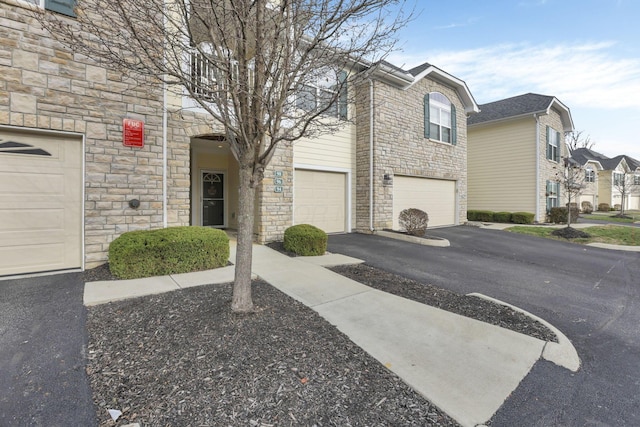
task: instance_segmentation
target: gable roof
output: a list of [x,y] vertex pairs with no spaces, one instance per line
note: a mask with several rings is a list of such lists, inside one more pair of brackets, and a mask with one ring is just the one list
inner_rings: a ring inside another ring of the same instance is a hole
[[602,154],[586,148],[578,148],[573,151],[571,155],[572,159],[583,165],[590,161],[599,163],[602,167],[603,170],[615,170],[622,161],[628,166],[631,171],[640,170],[640,161],[637,160],[626,155],[620,155],[613,158],[610,158]]
[[569,108],[562,104],[556,97],[531,93],[525,94],[485,104],[480,105],[480,113],[468,118],[468,125],[472,125],[491,122],[511,119],[536,114],[549,114],[551,108],[556,108],[560,113],[563,125],[563,129],[565,132],[574,130],[573,122]]
[[391,84],[395,85],[403,90],[408,89],[422,79],[427,77],[440,82],[454,89],[460,98],[463,104],[465,113],[477,113],[480,111],[478,105],[465,82],[450,74],[428,63],[422,64],[407,71],[386,61],[381,61],[375,64],[370,64],[368,69],[373,71],[373,77],[377,78]]

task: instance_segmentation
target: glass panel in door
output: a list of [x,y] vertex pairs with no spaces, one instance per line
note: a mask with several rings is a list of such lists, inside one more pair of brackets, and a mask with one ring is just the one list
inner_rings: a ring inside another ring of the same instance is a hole
[[202,172],[202,226],[220,227],[224,226],[224,175],[220,173]]

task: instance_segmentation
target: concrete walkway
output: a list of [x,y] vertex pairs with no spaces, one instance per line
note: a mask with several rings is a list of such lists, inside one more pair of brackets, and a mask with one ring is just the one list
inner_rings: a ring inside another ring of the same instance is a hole
[[[466,427],[480,425],[489,420],[541,356],[573,370],[579,369],[579,360],[574,348],[566,338],[559,344],[544,342],[540,340],[373,289],[326,269],[322,266],[355,263],[359,260],[336,254],[321,257],[291,258],[265,246],[254,245],[253,273],[288,295],[313,309],[422,395]],[[159,292],[197,284],[229,282],[228,271],[219,270],[136,281],[87,283],[84,302],[89,305],[108,301],[110,293],[112,299],[129,298],[134,292],[121,293],[125,289],[139,289],[136,295]],[[231,241],[231,259],[235,259],[235,242]]]

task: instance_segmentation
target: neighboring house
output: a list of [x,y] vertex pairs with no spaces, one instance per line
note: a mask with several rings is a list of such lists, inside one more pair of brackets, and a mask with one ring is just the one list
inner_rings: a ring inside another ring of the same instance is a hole
[[595,185],[588,186],[580,197],[580,201],[587,200],[592,202],[595,210],[600,203],[606,203],[613,207],[622,204],[622,195],[620,191],[621,181],[626,176],[628,185],[627,189],[628,193],[625,202],[625,209],[640,209],[640,161],[625,155],[621,155],[611,158],[587,148],[580,148],[572,151],[572,158],[586,168],[586,179],[588,183],[590,178],[589,170],[596,172]]
[[[46,1],[0,0],[0,276],[43,271],[90,268],[106,262],[109,244],[124,231],[184,225],[200,225],[232,229],[237,227],[238,167],[220,128],[187,97],[166,96],[159,87],[140,84],[131,89],[121,74],[68,51],[48,38],[28,11],[36,3],[60,13],[72,15],[72,10],[59,7],[74,3],[67,0]],[[339,133],[279,146],[258,189],[254,232],[258,243],[282,238],[285,228],[297,223],[312,223],[330,232],[372,231],[396,227],[399,210],[413,206],[429,212],[430,226],[451,225],[465,222],[467,205],[467,115],[479,110],[465,83],[428,63],[407,72],[386,62],[366,71],[372,72],[369,83],[356,88],[358,104],[336,107],[336,119],[350,118]],[[308,89],[305,100],[314,93]]]
[[468,117],[468,209],[515,212],[519,211],[534,213],[536,222],[544,222],[550,208],[564,205],[559,183],[555,180],[562,167],[561,159],[567,156],[567,149],[564,142],[564,134],[574,129],[570,109],[555,97],[530,93],[480,105],[481,113]]

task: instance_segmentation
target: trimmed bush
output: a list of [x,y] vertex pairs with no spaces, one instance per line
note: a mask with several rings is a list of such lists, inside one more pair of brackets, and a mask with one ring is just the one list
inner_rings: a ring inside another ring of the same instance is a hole
[[[567,222],[567,218],[568,208],[564,207],[554,207],[550,209],[549,218],[550,222],[558,224],[563,224]],[[576,206],[575,208],[571,207],[571,222],[574,223],[578,218],[579,211]]]
[[511,212],[495,212],[493,215],[493,220],[496,222],[503,223],[507,223],[511,222],[511,218],[512,214]]
[[400,227],[404,228],[408,234],[416,236],[425,236],[429,218],[427,213],[419,209],[414,208],[410,208],[401,211],[399,215],[399,223]]
[[586,214],[591,214],[593,211],[593,206],[591,202],[587,201],[583,201],[581,204],[582,212]]
[[109,266],[112,274],[121,279],[130,279],[190,272],[217,268],[227,265],[229,257],[229,239],[224,231],[205,227],[184,226],[161,229],[132,231],[122,234],[109,245]]
[[494,211],[477,210],[467,210],[467,219],[470,221],[493,222],[494,218],[493,219]]
[[607,203],[599,203],[598,206],[598,211],[602,211],[609,212],[610,210],[610,205]]
[[533,213],[525,212],[514,212],[511,216],[511,220],[513,223],[520,224],[532,224],[534,220],[535,216]]
[[284,233],[284,249],[302,256],[311,256],[324,255],[327,248],[327,234],[322,230],[310,224],[299,224],[286,229]]

